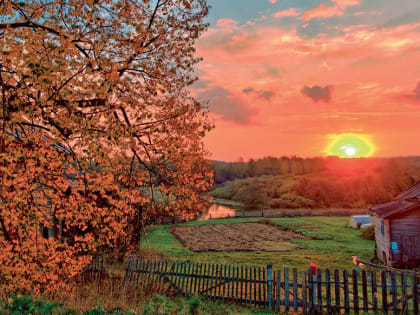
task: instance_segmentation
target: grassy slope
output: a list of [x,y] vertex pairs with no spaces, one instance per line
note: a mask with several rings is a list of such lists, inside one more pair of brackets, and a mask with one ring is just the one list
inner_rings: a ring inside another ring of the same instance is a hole
[[[296,251],[281,253],[253,252],[213,252],[195,253],[183,247],[179,242],[169,231],[167,226],[160,226],[149,231],[149,241],[150,249],[176,260],[188,260],[200,262],[243,264],[264,266],[271,263],[274,268],[291,267],[306,271],[311,262],[317,263],[320,268],[343,269],[349,269],[353,268],[351,255],[357,255],[364,259],[372,259],[374,250],[374,241],[363,240],[359,236],[359,231],[345,227],[348,222],[349,217],[297,217],[295,218],[280,218],[272,219],[276,224],[310,235],[319,235],[323,240],[300,240],[292,241],[299,245],[303,248]],[[238,222],[253,222],[259,220],[255,218],[237,218],[235,219],[225,219],[206,221],[196,221],[184,224],[188,225],[219,224]],[[145,241],[141,247],[146,247]]]

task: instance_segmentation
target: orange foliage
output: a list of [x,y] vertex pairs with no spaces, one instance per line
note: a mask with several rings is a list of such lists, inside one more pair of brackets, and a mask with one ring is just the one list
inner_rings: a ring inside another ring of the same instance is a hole
[[0,25],[0,102],[2,106],[0,114],[0,229],[2,233],[0,259],[0,283],[10,290],[52,291],[70,288],[70,280],[88,264],[90,255],[101,248],[115,248],[122,254],[138,243],[141,232],[147,224],[172,216],[192,217],[207,207],[208,201],[205,196],[211,184],[212,175],[201,138],[211,129],[206,112],[189,94],[187,87],[194,82],[193,67],[200,60],[194,56],[194,42],[206,27],[202,21],[208,10],[204,0],[141,1],[75,0],[66,2],[41,0],[29,2],[3,1],[0,5],[1,20]]

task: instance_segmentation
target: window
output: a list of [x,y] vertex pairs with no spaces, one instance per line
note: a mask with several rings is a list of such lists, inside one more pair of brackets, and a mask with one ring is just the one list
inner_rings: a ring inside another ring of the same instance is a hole
[[384,224],[384,220],[381,220],[381,235],[384,236],[385,232]]

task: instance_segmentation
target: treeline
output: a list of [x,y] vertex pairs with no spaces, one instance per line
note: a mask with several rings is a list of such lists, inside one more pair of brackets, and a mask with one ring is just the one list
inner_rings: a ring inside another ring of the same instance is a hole
[[215,184],[220,184],[229,181],[251,177],[256,177],[264,175],[277,175],[288,174],[299,175],[322,171],[324,168],[324,159],[320,158],[280,157],[282,158],[270,157],[265,157],[257,160],[251,159],[246,162],[241,159],[236,162],[229,162],[213,161],[213,165],[215,176]]
[[[420,159],[410,158],[380,159],[347,159],[327,158],[323,159],[281,158],[265,158],[256,161],[215,164],[215,175],[219,184],[211,194],[215,197],[242,202],[248,209],[267,208],[279,209],[284,208],[292,209],[297,208],[362,208],[389,201],[420,179]],[[226,177],[231,175],[234,179],[221,184]],[[254,172],[252,177],[247,173],[250,169]],[[276,163],[282,167],[275,168]]]

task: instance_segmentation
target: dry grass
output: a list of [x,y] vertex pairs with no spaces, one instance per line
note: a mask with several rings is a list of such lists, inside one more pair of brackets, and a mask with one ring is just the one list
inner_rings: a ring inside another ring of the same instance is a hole
[[143,308],[145,303],[153,298],[159,291],[151,286],[146,287],[140,286],[135,286],[132,284],[124,284],[121,278],[113,277],[96,282],[86,283],[79,283],[74,290],[69,296],[59,296],[53,297],[53,300],[63,301],[63,308],[76,311],[78,313],[82,313],[87,310],[93,309],[98,305],[99,305],[108,312],[119,310],[123,313],[128,312],[139,313]]
[[239,251],[255,251],[278,252],[294,250],[300,247],[296,244],[290,243],[289,240],[304,240],[309,238],[297,232],[282,229],[276,225],[256,223],[235,223],[233,224],[210,225],[192,226],[182,226],[174,228],[170,230],[181,242],[184,246],[195,252],[216,251],[226,251],[230,252]]
[[[112,259],[110,255],[105,258],[106,274],[102,274],[102,279],[98,280],[90,280],[88,275],[80,275],[75,282],[74,288],[70,293],[66,292],[62,292],[46,295],[45,293],[37,298],[50,302],[59,301],[63,304],[61,309],[74,311],[78,314],[82,314],[86,311],[94,309],[99,306],[108,312],[120,310],[123,314],[126,312],[139,313],[149,301],[153,299],[158,293],[165,294],[171,294],[165,287],[158,288],[151,285],[147,285],[141,284],[137,286],[133,283],[124,283],[124,277],[127,266],[127,261],[120,262],[116,259]],[[150,251],[146,253],[141,252],[137,254],[141,257],[146,257],[152,259],[160,259],[165,257],[161,254]],[[7,300],[10,292],[6,292],[0,282],[0,300]]]

